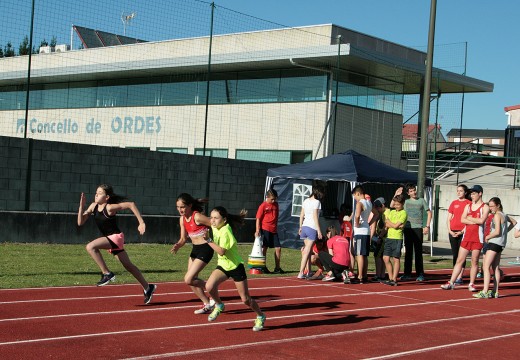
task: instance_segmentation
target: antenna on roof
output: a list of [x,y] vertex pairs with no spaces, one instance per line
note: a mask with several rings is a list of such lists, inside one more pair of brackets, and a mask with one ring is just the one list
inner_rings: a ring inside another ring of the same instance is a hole
[[121,19],[123,23],[124,29],[124,34],[126,37],[126,28],[135,17],[136,17],[137,13],[135,12],[128,13],[124,12],[123,12],[121,16]]

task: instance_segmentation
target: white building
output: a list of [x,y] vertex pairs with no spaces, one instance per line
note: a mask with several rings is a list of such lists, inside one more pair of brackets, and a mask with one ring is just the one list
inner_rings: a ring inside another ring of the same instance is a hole
[[[153,42],[32,55],[28,117],[25,110],[28,56],[0,58],[0,135],[112,146],[148,148],[152,150],[199,154],[205,149],[214,156],[284,163],[301,162],[349,149],[355,150],[393,166],[400,166],[404,94],[422,94],[421,86],[425,71],[426,54],[422,52],[331,24],[296,28],[243,33]],[[439,69],[433,69],[432,93],[491,92],[494,84]],[[210,99],[206,108],[207,92]],[[208,73],[211,85],[207,87]]]

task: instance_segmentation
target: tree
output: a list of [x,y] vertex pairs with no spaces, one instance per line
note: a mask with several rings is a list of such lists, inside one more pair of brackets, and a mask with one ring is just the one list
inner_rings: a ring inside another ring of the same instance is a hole
[[30,50],[29,45],[29,40],[27,34],[19,46],[19,49],[18,54],[21,55],[29,55]]
[[4,53],[1,44],[0,47],[0,58],[4,57]]
[[51,39],[50,46],[52,47],[56,47],[57,43],[57,39],[56,36],[53,36]]
[[11,42],[9,41],[5,47],[4,50],[4,57],[11,57],[15,56],[15,52]]

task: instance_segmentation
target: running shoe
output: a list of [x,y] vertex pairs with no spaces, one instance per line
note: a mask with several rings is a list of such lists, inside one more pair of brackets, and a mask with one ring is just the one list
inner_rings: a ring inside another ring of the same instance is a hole
[[286,272],[280,268],[275,268],[272,273],[275,274],[283,274]]
[[265,268],[262,268],[262,272],[265,274],[271,274],[271,272],[267,267],[263,267]]
[[307,277],[308,276],[302,273],[299,273],[297,276],[298,279],[306,279]]
[[490,290],[489,290],[486,292],[485,292],[482,290],[475,294],[473,294],[474,299],[475,298],[484,299],[490,298],[493,296],[491,295],[492,291]]
[[256,317],[254,325],[253,330],[254,332],[263,330],[266,318],[265,314]]
[[102,274],[100,281],[97,284],[97,286],[103,286],[110,282],[110,281],[114,282],[115,280],[115,275],[111,272],[110,272],[106,274]]
[[147,304],[151,302],[153,295],[157,287],[157,285],[153,284],[149,284],[148,288],[145,292],[144,290],[144,303]]
[[403,275],[399,278],[402,281],[411,280],[412,278],[412,276],[410,275],[405,274]]
[[453,290],[454,288],[454,284],[452,284],[452,283],[448,281],[446,284],[442,285],[441,284],[441,289],[446,290]]
[[210,315],[208,317],[208,321],[211,321],[209,322],[216,320],[216,319],[220,314],[220,313],[224,311],[225,307],[223,303],[219,304],[215,304],[214,308]]
[[312,276],[307,278],[309,280],[320,280],[324,278],[323,274],[322,273],[321,269],[318,269]]
[[416,279],[416,281],[421,282],[425,281],[425,278],[424,274],[420,274]]
[[480,279],[481,278],[483,278],[483,276],[482,272],[479,271],[476,276],[476,277]]
[[473,283],[471,283],[468,285],[468,289],[470,292],[474,292],[478,291],[476,287],[475,287]]
[[215,306],[213,302],[213,305],[210,303],[206,304],[204,304],[201,308],[194,311],[194,314],[208,314],[212,312]]
[[454,285],[458,286],[463,285],[463,279],[461,278],[457,278],[455,282],[454,281]]
[[385,280],[387,281],[383,281],[382,284],[390,286],[397,286],[397,282],[396,282],[392,280]]
[[324,281],[328,282],[333,281],[335,281],[336,277],[335,279],[335,276],[331,276],[327,275],[321,280]]
[[499,294],[498,291],[494,292],[495,291],[491,291],[489,298],[491,299],[492,298],[499,298]]

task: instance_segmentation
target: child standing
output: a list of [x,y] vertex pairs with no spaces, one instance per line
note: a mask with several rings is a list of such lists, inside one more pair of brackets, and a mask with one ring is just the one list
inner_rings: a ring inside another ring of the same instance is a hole
[[382,197],[378,197],[373,203],[372,211],[374,215],[370,225],[371,226],[372,246],[374,250],[375,271],[375,275],[372,281],[378,282],[385,279],[385,265],[383,259],[384,244],[387,232],[385,221],[385,214],[387,209],[385,205],[385,199]]
[[[507,223],[509,217],[504,214],[501,201],[498,197],[494,197],[489,200],[488,204],[490,211],[494,216],[490,228],[489,234],[485,236],[484,240],[487,245],[487,249],[486,254],[483,260],[483,266],[484,280],[483,289],[473,296],[477,298],[499,298],[498,288],[501,278],[501,271],[499,267],[502,251],[505,247],[507,242],[507,233],[509,229]],[[493,285],[493,290],[489,290],[492,272],[494,274]],[[513,222],[517,222],[515,220],[511,219]]]
[[369,223],[372,209],[372,203],[365,196],[363,186],[359,185],[352,190],[352,194],[356,202],[356,206],[354,214],[354,238],[352,242],[353,254],[356,258],[358,266],[358,277],[351,279],[351,283],[368,283],[368,278],[367,274],[368,268],[368,257],[370,249],[370,227]]
[[[262,240],[262,246],[263,256],[267,256],[267,248],[274,248],[275,267],[272,273],[281,274],[285,272],[280,268],[281,250],[281,246],[277,231],[277,227],[279,212],[278,204],[276,201],[278,196],[276,191],[273,189],[269,189],[267,193],[265,201],[258,208],[256,216],[256,228],[255,237],[261,236]],[[266,273],[270,273],[266,265],[264,272]]]
[[127,271],[131,273],[142,286],[144,291],[144,303],[147,304],[151,301],[157,286],[147,282],[140,271],[130,260],[128,255],[124,249],[124,235],[118,227],[116,217],[116,213],[121,210],[130,209],[137,219],[139,223],[138,230],[141,235],[145,232],[146,226],[135,204],[127,200],[124,196],[116,195],[113,190],[112,186],[106,184],[102,184],[96,189],[95,201],[83,212],[86,202],[85,193],[81,193],[77,222],[78,226],[82,226],[86,222],[90,215],[94,216],[95,222],[103,236],[94,240],[87,244],[86,249],[97,264],[102,272],[101,278],[96,286],[103,286],[107,284],[111,281],[115,281],[115,274],[109,270],[99,250],[100,249],[106,249],[120,261]]
[[[400,268],[400,263],[401,251],[403,243],[403,229],[407,220],[407,214],[404,208],[404,198],[402,194],[397,194],[392,200],[393,210],[387,210],[385,214],[385,225],[387,229],[387,237],[384,245],[383,258],[389,278],[389,280],[383,282],[383,284],[391,286],[397,286],[397,281]],[[390,257],[393,257],[393,264],[390,263]]]
[[203,303],[202,307],[194,311],[195,314],[203,314],[210,313],[213,309],[214,303],[205,293],[205,281],[198,277],[199,273],[211,260],[214,254],[213,250],[207,243],[206,239],[210,224],[210,219],[201,213],[203,210],[203,204],[208,199],[195,199],[189,194],[183,193],[178,196],[176,203],[177,209],[180,215],[179,223],[180,229],[180,237],[178,242],[172,246],[171,252],[175,254],[185,243],[189,237],[193,245],[188,262],[188,269],[184,278],[185,283],[190,286],[192,290]]
[[317,239],[322,239],[322,235],[319,222],[319,212],[321,208],[321,202],[324,192],[320,186],[313,186],[312,190],[312,194],[310,197],[303,201],[299,223],[300,227],[298,232],[300,236],[300,239],[304,241],[304,247],[302,252],[302,256],[299,273],[297,278],[302,279],[306,279],[307,277],[304,273],[305,269],[311,269],[311,254],[314,243]]
[[247,213],[244,209],[239,215],[229,214],[225,208],[218,206],[211,211],[210,219],[213,232],[213,242],[209,237],[207,240],[209,245],[218,255],[218,260],[217,267],[210,276],[206,284],[206,288],[211,295],[215,302],[215,307],[208,317],[208,321],[214,321],[223,312],[225,307],[219,295],[218,288],[220,284],[231,277],[234,281],[240,297],[244,304],[250,307],[257,315],[254,325],[253,331],[259,331],[263,329],[266,317],[259,307],[255,300],[250,296],[248,288],[247,277],[243,261],[238,252],[237,241],[233,234],[232,228],[236,225],[243,223],[243,219]]

